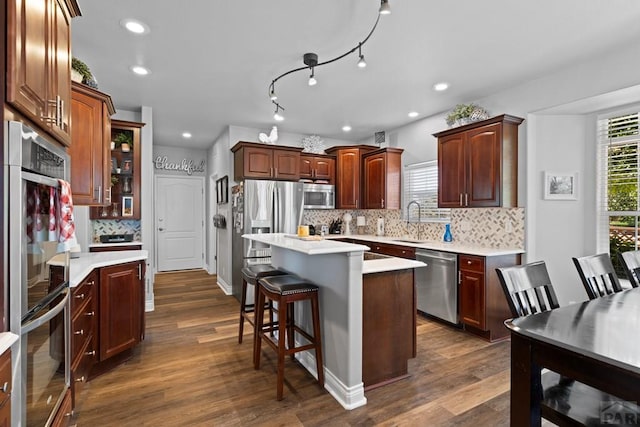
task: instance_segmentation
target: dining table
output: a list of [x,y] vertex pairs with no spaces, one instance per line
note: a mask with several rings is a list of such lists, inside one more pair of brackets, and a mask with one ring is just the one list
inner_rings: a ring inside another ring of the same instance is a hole
[[[627,413],[621,413],[627,405],[635,408],[640,399],[640,288],[633,288],[625,291],[535,314],[504,321],[511,334],[511,404],[510,413],[512,426],[541,426],[541,416],[547,411],[555,411],[548,407],[543,397],[543,371],[557,373],[560,379],[578,382],[615,397],[620,402],[612,402],[612,397],[603,393],[597,409],[593,403],[589,404],[599,418],[591,420],[595,426],[617,421],[633,425],[640,425],[640,418],[631,410]],[[566,408],[564,412],[571,416],[571,410]],[[581,419],[581,424],[592,424]]]

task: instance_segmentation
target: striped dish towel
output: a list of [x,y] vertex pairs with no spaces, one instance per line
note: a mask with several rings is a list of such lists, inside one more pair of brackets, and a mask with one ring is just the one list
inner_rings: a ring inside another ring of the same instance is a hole
[[65,252],[78,245],[75,234],[75,226],[73,214],[73,204],[70,184],[64,180],[58,180],[60,185],[59,196],[59,207],[60,217],[58,221],[59,232],[57,252]]

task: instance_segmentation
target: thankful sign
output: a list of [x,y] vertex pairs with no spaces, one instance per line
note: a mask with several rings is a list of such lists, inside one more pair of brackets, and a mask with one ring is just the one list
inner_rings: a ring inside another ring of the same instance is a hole
[[197,166],[194,160],[181,159],[183,160],[176,162],[169,161],[167,156],[158,156],[155,160],[155,169],[165,170],[169,170],[183,172],[191,176],[195,172],[205,172],[205,160],[201,160]]

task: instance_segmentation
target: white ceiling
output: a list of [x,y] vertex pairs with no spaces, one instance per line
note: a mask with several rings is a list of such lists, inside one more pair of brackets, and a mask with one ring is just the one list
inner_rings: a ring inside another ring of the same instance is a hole
[[[292,132],[355,141],[452,108],[456,103],[472,101],[627,44],[640,42],[640,0],[484,0],[389,0],[393,14],[381,17],[378,27],[363,49],[368,68],[356,68],[357,52],[339,61],[316,69],[317,86],[309,87],[306,82],[309,74],[306,70],[282,78],[275,87],[284,109],[285,121],[278,123],[279,132]],[[153,108],[154,144],[208,148],[228,125],[252,127],[268,132],[273,124],[274,107],[268,96],[268,87],[273,78],[301,65],[304,52],[317,52],[320,63],[348,51],[365,37],[375,22],[380,0],[192,0],[181,2],[162,0],[78,0],[83,16],[72,20],[73,55],[86,62],[95,76],[101,90],[111,95],[117,108],[136,111],[143,105]],[[147,24],[151,33],[142,36],[129,33],[119,25],[123,18],[134,18]],[[135,76],[128,67],[143,64],[153,72],[145,77]],[[444,93],[432,91],[434,82],[447,81],[452,87]],[[194,134],[190,141],[180,137],[184,130]],[[421,116],[411,119],[406,114],[415,109]],[[347,123],[353,130],[346,134],[340,129]]]

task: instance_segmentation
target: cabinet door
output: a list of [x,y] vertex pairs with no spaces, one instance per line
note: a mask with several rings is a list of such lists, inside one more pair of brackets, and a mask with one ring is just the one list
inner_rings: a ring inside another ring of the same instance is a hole
[[108,168],[105,172],[107,162],[105,146],[103,139],[103,101],[95,98],[84,93],[74,90],[72,97],[72,115],[73,119],[72,138],[75,142],[69,149],[69,153],[72,159],[71,164],[71,183],[73,190],[73,200],[75,204],[95,206],[104,204],[105,177],[109,175]]
[[501,143],[502,137],[501,132],[502,126],[501,122],[466,131],[466,159],[467,163],[466,188],[467,200],[466,207],[500,207],[501,157]]
[[51,427],[65,427],[70,425],[72,420],[73,414],[72,400],[71,391],[67,390],[60,407],[58,409],[54,418],[51,423]]
[[464,205],[465,171],[464,151],[465,142],[464,133],[459,133],[440,138],[438,141],[438,206],[442,208],[452,208],[459,207]]
[[282,180],[297,181],[300,177],[300,154],[296,152],[280,150],[273,150],[273,178]]
[[7,10],[7,101],[20,111],[25,114],[36,123],[46,126],[44,119],[47,112],[47,73],[48,21],[48,13],[50,0],[13,0],[6,2]]
[[364,157],[364,209],[385,209],[386,187],[386,157],[384,153]]
[[51,130],[61,142],[67,145],[71,145],[70,125],[71,89],[71,50],[70,29],[71,19],[62,0],[51,0],[51,24],[49,54],[50,62],[49,66],[50,86],[48,91],[49,101],[47,105],[47,116],[58,118],[50,122]]
[[141,263],[137,262],[101,268],[100,276],[99,321],[99,360],[102,361],[123,351],[133,347],[139,342],[142,334],[142,316],[140,312],[143,306],[143,298],[141,274],[142,268]]
[[244,178],[271,178],[273,175],[273,150],[269,148],[264,148],[246,147],[235,155],[240,155],[244,154]]
[[300,157],[300,178],[310,179],[314,178],[315,157],[302,155]]
[[466,324],[482,330],[485,330],[485,291],[484,274],[479,272],[471,271],[461,270],[460,295],[460,317],[462,322]]
[[319,157],[315,159],[315,179],[321,179],[328,180],[331,185],[334,181],[335,171],[335,159]]
[[360,196],[360,163],[361,161],[359,149],[346,149],[338,151],[337,160],[336,189],[336,209],[355,209],[359,208],[361,203]]

